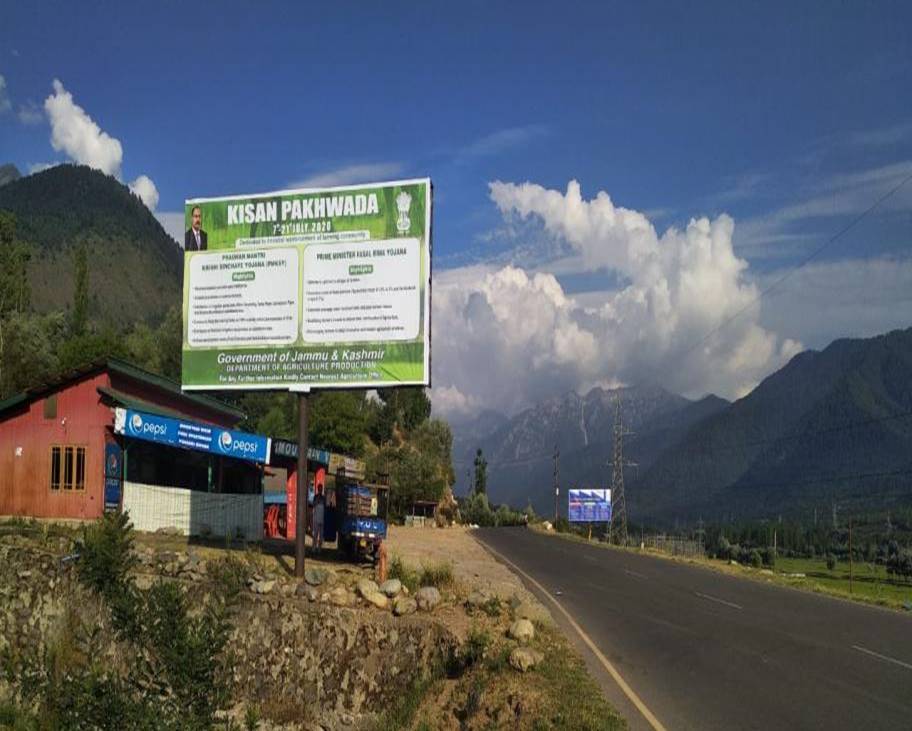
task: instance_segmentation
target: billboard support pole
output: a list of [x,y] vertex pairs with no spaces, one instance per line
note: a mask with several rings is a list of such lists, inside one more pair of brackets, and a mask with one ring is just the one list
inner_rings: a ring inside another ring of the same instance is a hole
[[298,392],[298,451],[296,497],[295,573],[296,578],[303,578],[305,573],[305,544],[307,529],[308,472],[307,467],[308,441],[309,389]]

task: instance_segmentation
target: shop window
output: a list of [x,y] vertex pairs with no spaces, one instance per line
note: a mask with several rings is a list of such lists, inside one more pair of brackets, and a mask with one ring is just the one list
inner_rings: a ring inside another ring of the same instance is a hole
[[85,458],[86,448],[81,446],[52,446],[50,452],[51,463],[50,476],[50,489],[57,491],[62,489],[70,491],[74,490],[83,491],[85,487]]

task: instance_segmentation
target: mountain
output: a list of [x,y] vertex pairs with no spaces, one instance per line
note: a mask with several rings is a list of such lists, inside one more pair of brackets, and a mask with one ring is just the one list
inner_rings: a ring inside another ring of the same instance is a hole
[[10,163],[0,165],[0,186],[4,185],[20,178],[21,174],[16,166]]
[[74,290],[73,261],[77,247],[86,246],[89,265],[90,316],[123,326],[138,320],[160,321],[168,308],[181,303],[183,258],[181,250],[137,196],[115,178],[84,166],[60,165],[32,175],[17,178],[0,187],[0,209],[16,214],[18,237],[32,248],[29,269],[32,307],[39,312],[65,309],[72,303]]
[[643,466],[650,463],[656,452],[679,439],[693,423],[727,406],[728,402],[713,396],[694,402],[653,386],[610,390],[595,388],[583,397],[573,392],[540,403],[503,422],[486,433],[473,424],[465,426],[454,425],[454,461],[457,473],[457,491],[464,494],[469,490],[475,450],[481,447],[488,462],[488,491],[492,502],[506,502],[521,508],[529,502],[540,512],[553,512],[553,453],[556,445],[559,452],[560,485],[589,486],[605,485],[609,473],[606,465],[613,453],[613,435],[617,399],[620,398],[624,428],[636,433],[626,438],[627,457]]
[[630,516],[667,523],[676,520],[774,517],[807,518],[816,508],[827,513],[833,504],[856,511],[875,510],[882,512],[912,499],[912,328],[868,339],[838,340],[822,351],[802,352],[743,398],[723,410],[698,422],[631,484],[627,496]]

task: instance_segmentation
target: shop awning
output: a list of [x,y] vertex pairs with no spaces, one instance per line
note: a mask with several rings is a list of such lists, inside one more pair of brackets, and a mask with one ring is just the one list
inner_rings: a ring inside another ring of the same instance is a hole
[[174,447],[194,450],[269,465],[271,450],[271,439],[264,436],[226,429],[208,424],[156,414],[146,411],[117,407],[115,411],[114,432],[130,438],[143,440]]

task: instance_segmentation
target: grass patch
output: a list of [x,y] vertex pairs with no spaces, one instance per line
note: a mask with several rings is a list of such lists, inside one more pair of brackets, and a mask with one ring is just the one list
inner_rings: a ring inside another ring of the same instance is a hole
[[422,566],[419,576],[419,582],[420,586],[432,586],[439,589],[448,587],[453,584],[454,578],[452,565],[448,562],[441,563]]
[[424,700],[432,695],[431,691],[441,682],[440,672],[435,673],[414,679],[406,689],[398,695],[393,703],[377,720],[372,731],[398,731],[409,728]]

